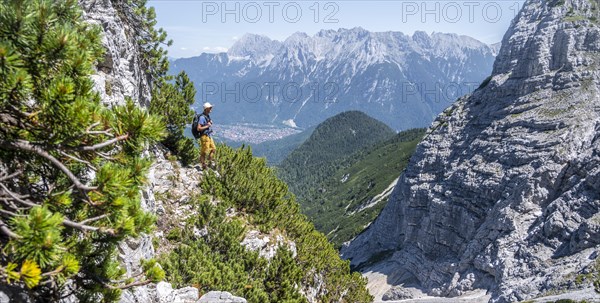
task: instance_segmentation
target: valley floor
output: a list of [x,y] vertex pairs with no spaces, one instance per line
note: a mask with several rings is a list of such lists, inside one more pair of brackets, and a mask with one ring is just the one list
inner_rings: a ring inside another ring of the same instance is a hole
[[456,298],[444,298],[428,296],[423,293],[423,296],[418,298],[406,300],[390,301],[374,301],[377,303],[487,303],[491,296],[487,294],[485,290],[477,290]]
[[[456,298],[444,298],[428,296],[424,294],[420,297],[414,299],[390,301],[375,300],[374,303],[487,303],[491,297],[485,290],[477,290]],[[563,294],[543,297],[525,301],[522,302],[533,303],[548,303],[566,299],[572,300],[578,302],[596,303],[600,302],[600,294],[596,293],[593,288],[589,288],[583,290],[571,292]]]
[[229,141],[242,142],[255,144],[280,139],[301,132],[301,130],[296,128],[269,125],[253,124],[241,124],[235,124],[223,125],[215,124],[214,130],[216,136],[223,138]]
[[[429,296],[418,289],[407,285],[404,289],[412,295],[413,299],[382,301],[383,294],[389,290],[393,285],[389,284],[388,280],[399,278],[399,276],[390,277],[383,273],[377,271],[377,264],[376,266],[362,273],[368,280],[367,288],[375,298],[374,303],[486,303],[490,300],[491,296],[487,291],[482,289],[473,291],[459,297],[448,298]],[[559,300],[568,299],[577,302],[600,303],[600,294],[596,292],[593,287],[585,289],[556,295],[546,296],[529,300],[523,301],[529,303],[546,303],[555,302]]]

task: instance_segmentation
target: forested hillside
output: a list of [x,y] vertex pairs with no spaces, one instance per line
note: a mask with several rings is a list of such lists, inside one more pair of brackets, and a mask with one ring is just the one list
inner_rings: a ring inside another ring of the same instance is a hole
[[[414,152],[416,145],[424,135],[426,129],[414,129],[399,133],[370,147],[359,149],[352,153],[339,155],[328,162],[322,162],[320,168],[324,168],[326,172],[297,179],[291,188],[296,188],[296,194],[303,211],[314,224],[317,229],[326,234],[331,241],[337,246],[350,239],[359,233],[374,220],[386,203],[395,182]],[[285,181],[288,167],[280,167],[279,172]],[[309,139],[308,144],[313,144]],[[317,151],[322,149],[315,147]]]
[[424,129],[415,129],[396,134],[382,123],[359,112],[346,112],[325,121],[316,128],[312,136],[286,158],[278,168],[278,173],[288,184],[291,190],[297,197],[303,211],[314,224],[318,230],[324,233],[337,245],[349,240],[361,231],[374,219],[384,206],[391,191],[391,185],[398,177],[410,158],[416,145],[424,134]]
[[359,233],[374,220],[386,204],[395,184],[425,133],[425,129],[412,129],[398,134],[392,138],[378,144],[371,149],[356,152],[331,176],[322,180],[319,187],[315,189],[302,194],[298,199],[305,208],[304,212],[314,223],[316,228],[327,235],[330,240],[337,246],[351,239]]
[[340,167],[345,160],[358,150],[371,148],[375,144],[392,137],[395,133],[391,128],[379,121],[357,111],[349,111],[337,115],[326,120],[318,126],[306,141],[283,160],[280,166],[279,174],[287,183],[293,193],[300,196],[305,192],[316,187],[323,178],[330,176]]

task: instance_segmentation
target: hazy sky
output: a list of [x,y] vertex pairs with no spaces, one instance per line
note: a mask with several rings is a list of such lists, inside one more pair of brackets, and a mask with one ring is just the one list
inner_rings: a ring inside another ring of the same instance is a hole
[[178,58],[195,56],[205,52],[224,52],[240,37],[247,33],[262,34],[274,39],[282,41],[295,32],[304,32],[312,36],[322,29],[332,29],[361,27],[370,31],[399,31],[409,35],[420,29],[427,32],[442,32],[468,35],[488,44],[500,42],[511,21],[523,4],[524,0],[436,1],[429,0],[421,1],[388,0],[300,1],[235,1],[167,0],[149,0],[148,5],[156,8],[158,25],[166,30],[174,43],[169,49],[169,56]]

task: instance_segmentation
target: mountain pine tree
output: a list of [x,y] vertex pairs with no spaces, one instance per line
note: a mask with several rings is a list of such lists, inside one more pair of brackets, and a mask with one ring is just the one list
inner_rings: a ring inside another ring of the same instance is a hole
[[167,127],[168,135],[163,142],[166,147],[178,156],[185,166],[197,160],[199,155],[197,148],[195,148],[193,139],[184,136],[184,129],[189,122],[193,119],[194,113],[190,106],[194,103],[196,91],[193,84],[189,79],[185,72],[181,72],[174,78],[174,83],[169,81],[170,77],[164,76],[153,89],[152,94],[152,99],[150,105],[150,113],[158,115],[164,118]]
[[135,106],[132,100],[113,108],[106,108],[92,89],[93,83],[88,76],[94,72],[93,65],[104,53],[100,41],[100,28],[84,23],[76,0],[23,0],[0,2],[0,245],[0,279],[5,283],[31,290],[30,294],[36,301],[57,300],[67,279],[82,302],[114,301],[119,298],[121,289],[162,279],[164,273],[152,260],[142,263],[146,275],[126,278],[115,257],[116,244],[124,238],[148,231],[153,225],[154,217],[140,209],[140,193],[150,161],[140,156],[144,147],[164,137],[164,127],[160,119]]

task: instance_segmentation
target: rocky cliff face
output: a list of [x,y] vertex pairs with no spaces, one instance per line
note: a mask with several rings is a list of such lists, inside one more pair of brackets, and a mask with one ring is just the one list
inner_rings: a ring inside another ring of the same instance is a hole
[[[491,294],[490,302],[512,302],[536,297],[547,293],[589,287],[589,281],[574,283],[575,278],[594,270],[600,243],[600,31],[598,20],[599,2],[587,0],[548,1],[528,0],[505,36],[490,79],[471,95],[459,100],[436,119],[399,181],[386,208],[370,228],[342,250],[343,256],[366,272],[384,277],[385,286],[372,289],[378,299],[393,285],[412,286],[431,295],[453,297],[475,289],[487,289]],[[396,287],[385,298],[393,298],[393,292],[402,293]]]
[[150,101],[150,87],[147,76],[141,63],[142,59],[133,29],[132,21],[125,17],[122,12],[132,10],[120,1],[102,0],[78,0],[84,12],[83,17],[90,23],[100,25],[104,32],[103,43],[106,49],[104,60],[97,65],[97,74],[92,77],[95,83],[95,87],[101,96],[101,100],[108,105],[124,104],[125,97],[130,97],[140,105],[147,106]]
[[[86,21],[100,26],[103,30],[103,44],[106,50],[104,60],[97,65],[97,72],[92,78],[103,103],[109,106],[124,104],[126,98],[130,98],[140,106],[148,106],[151,98],[151,85],[142,62],[142,57],[134,29],[133,8],[121,1],[101,0],[80,0],[79,3],[83,9],[83,16]],[[130,277],[142,272],[140,261],[157,257],[151,236],[162,237],[161,225],[166,219],[165,208],[170,207],[178,216],[185,212],[185,205],[179,204],[195,192],[191,189],[198,189],[198,184],[201,174],[193,168],[183,168],[176,163],[168,160],[164,157],[165,150],[159,147],[151,147],[146,156],[156,160],[148,175],[148,186],[142,193],[142,206],[145,210],[155,213],[160,218],[159,225],[155,235],[145,235],[135,239],[127,239],[119,245],[118,257]],[[235,302],[246,303],[245,299],[233,296],[225,292],[211,292],[205,297],[199,298],[198,288],[188,287],[174,290],[168,282],[160,282],[123,291],[120,303],[134,303],[210,302]],[[165,205],[165,199],[156,199],[155,195],[164,195],[169,192],[169,205]],[[65,302],[77,302],[71,296]]]

